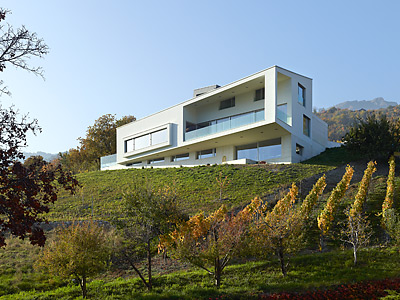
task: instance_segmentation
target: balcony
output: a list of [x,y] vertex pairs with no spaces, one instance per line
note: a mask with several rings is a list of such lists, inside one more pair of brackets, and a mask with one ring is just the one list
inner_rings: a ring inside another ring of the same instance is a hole
[[291,126],[292,122],[292,120],[291,116],[289,116],[283,111],[277,110],[277,118],[282,121]]
[[100,169],[105,169],[103,168],[111,167],[117,164],[117,158],[116,154],[111,154],[113,155],[104,156],[100,158]]
[[196,129],[189,131],[185,133],[185,140],[189,140],[206,136],[246,125],[265,120],[264,109],[253,111],[246,113],[237,115],[220,119],[210,121],[206,124],[202,123],[201,128]]

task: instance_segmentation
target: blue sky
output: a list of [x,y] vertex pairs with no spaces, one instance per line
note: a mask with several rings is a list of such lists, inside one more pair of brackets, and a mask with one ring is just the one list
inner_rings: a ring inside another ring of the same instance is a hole
[[2,96],[0,100],[3,106],[15,105],[21,112],[39,120],[44,132],[36,136],[29,136],[27,152],[42,151],[54,153],[78,146],[77,137],[84,136],[87,127],[103,114],[110,113],[121,117],[129,114],[140,118],[191,98],[193,89],[214,84],[223,85],[274,65],[278,65],[306,76],[313,78],[313,102],[315,107],[329,107],[345,100],[369,100],[380,96],[389,101],[400,102],[399,84],[400,60],[400,1],[393,1],[237,1],[231,0],[203,1],[160,1],[44,0],[2,0],[1,6],[12,11],[5,21],[16,27],[22,24],[42,37],[50,48],[50,53],[42,60],[32,60],[32,64],[44,66],[46,80],[20,70],[9,68],[0,75],[12,93],[12,97]]

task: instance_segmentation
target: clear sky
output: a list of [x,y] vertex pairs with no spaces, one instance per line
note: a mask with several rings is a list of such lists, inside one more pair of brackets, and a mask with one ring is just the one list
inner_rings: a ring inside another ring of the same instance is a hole
[[400,1],[330,1],[208,0],[197,1],[183,0],[104,1],[100,0],[2,0],[0,6],[12,10],[6,21],[15,27],[23,25],[43,38],[50,48],[50,53],[42,60],[32,60],[32,64],[44,66],[46,80],[20,70],[9,68],[0,75],[12,93],[12,97],[2,96],[0,100],[3,106],[15,105],[20,111],[38,119],[44,132],[35,137],[29,137],[27,152],[43,151],[54,153],[78,146],[77,137],[84,136],[87,127],[103,114],[132,115],[140,118],[186,100],[192,96],[193,89],[214,84],[223,85],[274,65],[278,65],[313,79],[313,102],[315,107],[329,107],[345,100],[368,100],[382,96],[388,101],[400,102]]

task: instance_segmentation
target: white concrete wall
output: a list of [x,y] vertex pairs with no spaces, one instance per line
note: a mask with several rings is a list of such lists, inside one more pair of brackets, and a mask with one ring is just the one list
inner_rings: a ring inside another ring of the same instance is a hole
[[[190,159],[171,163],[171,156],[164,156],[163,151],[182,148],[179,154],[187,153],[186,147],[192,142],[185,142],[184,137],[186,121],[197,123],[221,118],[259,109],[265,108],[265,121],[255,124],[255,126],[263,126],[276,123],[285,129],[288,133],[281,136],[282,146],[282,157],[270,160],[271,163],[287,163],[296,162],[307,159],[325,150],[327,139],[327,125],[318,118],[312,114],[312,80],[308,78],[278,67],[273,67],[235,82],[152,115],[121,127],[117,128],[117,163],[122,164],[137,160],[142,160],[145,167],[180,166],[187,166],[203,164],[220,164],[225,159],[232,162],[235,158],[235,144],[228,146],[216,148],[217,152],[216,156],[208,159],[195,159],[196,152],[190,152]],[[148,149],[140,155],[127,156],[124,152],[124,141],[135,136],[167,124],[171,124],[171,141],[169,145],[162,148]],[[256,84],[260,84],[259,80],[265,80],[265,101],[254,101],[255,89],[245,90],[245,85],[252,80]],[[287,112],[292,118],[291,124],[286,124],[276,119],[276,105],[282,103],[288,103]],[[229,98],[232,90],[235,97],[235,107],[219,110],[220,101]],[[306,89],[306,102],[305,107],[297,102],[298,88],[298,82]],[[303,134],[303,114],[311,119],[311,133],[309,138]],[[148,165],[147,160],[163,156],[166,162]],[[303,155],[296,154],[296,142],[304,147]],[[194,141],[196,143],[207,142],[208,136]],[[238,132],[248,127],[234,129]],[[201,150],[208,150],[210,146],[206,146]],[[209,98],[210,104],[203,105]],[[143,161],[141,157],[147,157]]]
[[197,108],[195,114],[191,108],[190,116],[196,116],[193,119],[195,118],[197,123],[218,119],[223,118],[256,110],[264,108],[264,101],[254,101],[255,93],[255,89],[248,92],[236,95],[232,94],[232,97],[235,96],[235,107],[228,108],[220,110],[219,108],[221,100],[225,100],[228,98],[223,98],[219,101],[214,102],[208,105],[200,106],[202,107]]
[[[129,157],[125,157],[124,148],[124,141],[138,135],[152,131],[152,130],[165,125],[170,124],[171,127],[170,146],[154,149],[149,147],[149,153],[157,153],[163,150],[177,146],[179,140],[183,140],[183,131],[178,129],[182,126],[182,106],[180,105],[165,110],[136,121],[117,128],[117,163],[124,163],[139,155],[134,155]],[[146,150],[146,148],[142,151]]]
[[277,88],[276,77],[277,76],[276,72],[276,68],[271,68],[266,70],[265,75],[265,101],[264,105],[265,109],[265,119],[266,123],[274,123],[276,118],[276,92]]

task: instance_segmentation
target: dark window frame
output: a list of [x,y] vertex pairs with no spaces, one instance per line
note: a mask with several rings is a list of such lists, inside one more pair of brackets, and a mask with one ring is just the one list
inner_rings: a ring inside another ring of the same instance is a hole
[[148,159],[148,164],[164,163],[165,162],[165,158],[163,157],[161,158],[157,158],[149,160]]
[[306,136],[310,137],[311,135],[311,120],[308,116],[304,115],[303,116],[303,134]]
[[183,153],[185,154],[180,154],[172,156],[171,158],[171,162],[176,162],[184,160],[190,159],[190,154],[188,153]]
[[[216,148],[211,148],[213,149],[209,149],[198,151],[196,153],[196,159],[204,159],[214,157],[216,157]],[[209,154],[204,152],[209,152],[207,151],[211,151],[211,156],[206,157],[202,157],[200,156],[207,155]]]
[[300,155],[301,156],[303,155],[304,147],[301,145],[297,143],[296,144],[296,154]]
[[266,99],[265,98],[265,88],[259,88],[261,89],[257,89],[255,92],[255,96],[254,101],[258,101]]
[[[298,84],[298,103],[305,107],[306,105],[306,88],[302,85],[299,83]],[[301,94],[300,96],[300,92],[301,90]],[[300,100],[301,98],[301,102]]]
[[231,98],[220,101],[219,110],[227,109],[228,108],[235,107],[235,97],[231,97]]

